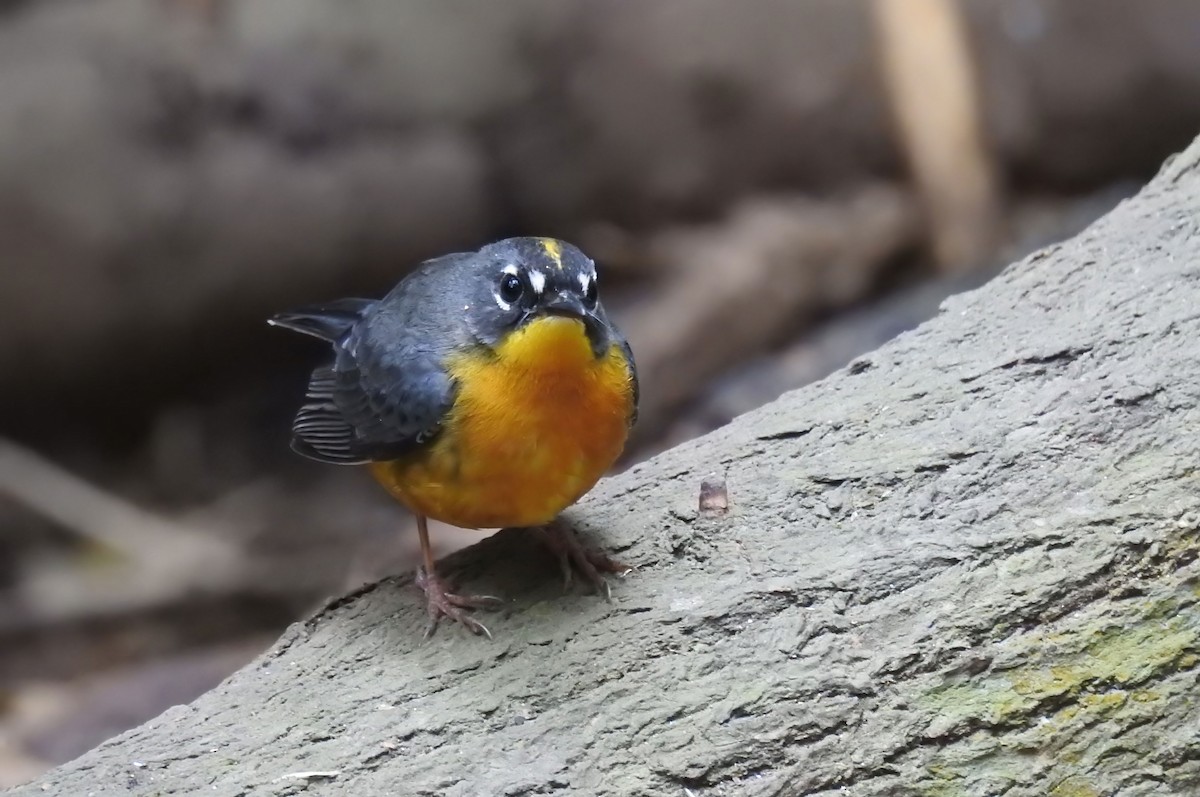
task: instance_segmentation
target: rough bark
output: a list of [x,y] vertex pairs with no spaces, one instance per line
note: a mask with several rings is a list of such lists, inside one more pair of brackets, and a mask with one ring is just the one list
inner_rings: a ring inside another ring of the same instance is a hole
[[[13,794],[173,795],[382,794],[1028,795],[1195,794],[1200,787],[1200,709],[1194,697],[1200,668],[1200,489],[1200,409],[1200,146],[1198,142],[1162,170],[1148,188],[1072,241],[1032,255],[980,290],[949,300],[938,318],[817,383],[606,482],[568,516],[587,534],[639,568],[615,586],[615,601],[560,593],[557,570],[527,533],[506,531],[453,557],[445,567],[473,588],[511,597],[511,609],[492,621],[495,642],[447,628],[422,645],[424,616],[409,577],[397,577],[334,601],[214,691],[110,742]],[[698,512],[698,484],[714,470],[727,476],[732,507],[725,515]]]

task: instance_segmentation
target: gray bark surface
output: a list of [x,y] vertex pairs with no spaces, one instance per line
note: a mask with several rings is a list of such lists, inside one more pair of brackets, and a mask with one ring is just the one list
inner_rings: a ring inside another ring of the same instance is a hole
[[[1165,167],[1145,190],[1073,240],[1032,255],[980,290],[949,300],[939,317],[824,380],[607,481],[568,515],[586,536],[638,567],[614,587],[615,601],[560,592],[557,569],[528,533],[505,531],[447,560],[446,572],[475,590],[507,595],[511,609],[490,620],[495,642],[447,626],[422,645],[423,610],[410,577],[391,579],[334,601],[213,692],[131,731],[11,794],[26,795],[542,795],[1159,795],[1200,793],[1200,580],[1200,408],[1200,146],[1199,141]],[[714,471],[727,475],[731,508],[719,516],[697,510],[699,482]]]

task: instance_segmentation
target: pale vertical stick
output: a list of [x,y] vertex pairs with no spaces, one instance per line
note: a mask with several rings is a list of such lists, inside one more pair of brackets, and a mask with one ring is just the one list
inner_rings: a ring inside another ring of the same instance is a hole
[[975,69],[962,10],[957,0],[874,0],[874,16],[880,47],[884,81],[903,142],[905,154],[926,206],[936,259],[944,272],[964,271],[976,265],[997,243],[1000,231],[1000,201],[998,183],[983,129]]

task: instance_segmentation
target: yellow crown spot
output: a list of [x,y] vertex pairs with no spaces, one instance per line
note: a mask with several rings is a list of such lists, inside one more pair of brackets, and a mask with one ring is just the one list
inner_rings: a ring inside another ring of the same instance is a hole
[[547,256],[559,271],[563,269],[561,244],[558,240],[551,238],[541,238],[540,243]]

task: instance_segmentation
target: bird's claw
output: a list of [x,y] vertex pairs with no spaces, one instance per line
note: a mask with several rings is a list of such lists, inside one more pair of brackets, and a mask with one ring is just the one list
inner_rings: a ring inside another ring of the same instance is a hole
[[576,572],[586,580],[593,590],[602,595],[607,602],[612,602],[611,586],[604,574],[623,576],[633,570],[630,566],[612,559],[603,553],[587,550],[579,542],[573,532],[555,523],[542,528],[545,541],[558,560],[563,579],[564,591],[569,590],[573,583]]
[[501,598],[489,595],[462,595],[450,592],[444,580],[435,573],[429,573],[423,566],[417,569],[416,583],[425,593],[429,620],[423,639],[429,639],[434,633],[441,618],[445,617],[464,626],[475,635],[483,635],[492,640],[492,634],[483,623],[473,617],[465,610],[474,609],[494,610],[503,606],[504,602]]

